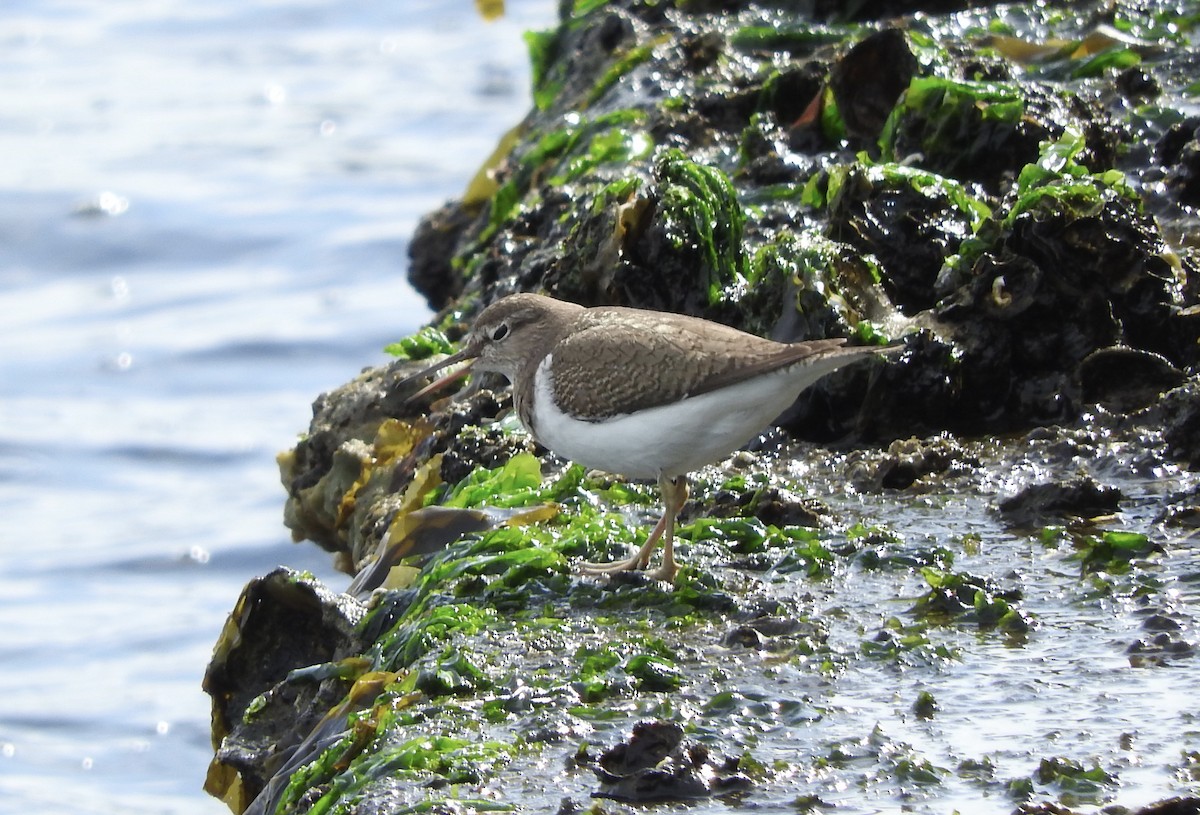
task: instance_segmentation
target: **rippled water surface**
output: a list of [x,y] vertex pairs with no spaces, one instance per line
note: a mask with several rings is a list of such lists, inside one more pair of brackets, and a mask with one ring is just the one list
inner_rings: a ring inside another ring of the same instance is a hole
[[324,554],[287,539],[274,455],[306,427],[311,398],[383,358],[380,347],[423,322],[426,306],[404,281],[407,241],[419,216],[458,193],[496,141],[528,108],[528,72],[521,31],[552,24],[549,0],[510,1],[506,19],[486,24],[467,2],[296,0],[133,0],[116,4],[15,0],[0,12],[0,375],[0,811],[30,813],[221,813],[225,808],[199,791],[209,757],[208,704],[199,684],[218,631],[246,580],[281,563],[314,571],[341,587]]

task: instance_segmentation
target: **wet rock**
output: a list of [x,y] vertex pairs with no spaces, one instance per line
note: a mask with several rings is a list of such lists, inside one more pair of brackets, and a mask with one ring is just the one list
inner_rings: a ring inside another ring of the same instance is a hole
[[1192,205],[1200,204],[1200,118],[1192,117],[1172,126],[1159,142],[1157,146],[1157,158],[1168,168],[1165,182],[1167,187],[1181,203]]
[[878,138],[888,117],[900,96],[908,87],[919,66],[909,47],[904,32],[895,28],[889,28],[867,36],[835,63],[830,73],[829,84],[849,135],[861,142],[873,144]]
[[1142,350],[1118,346],[1098,350],[1086,356],[1079,366],[1083,400],[1088,403],[1099,403],[1114,411],[1121,412],[1133,411],[1150,405],[1163,393],[1182,384],[1185,380],[1185,374],[1160,355]]
[[529,436],[509,434],[485,418],[499,415],[505,406],[511,405],[511,398],[507,395],[500,401],[490,391],[481,393],[469,401],[455,404],[447,413],[448,423],[439,427],[439,441],[428,449],[443,454],[440,472],[441,479],[448,484],[456,484],[478,467],[497,467],[519,453],[536,450],[536,445]]
[[933,307],[937,301],[935,283],[948,255],[956,253],[961,242],[971,231],[970,214],[957,207],[946,192],[936,187],[919,188],[903,179],[879,179],[867,166],[850,172],[836,199],[830,202],[828,232],[831,237],[877,259],[886,273],[881,284],[901,313],[911,316]]
[[[1158,223],[1114,173],[1118,141],[1136,141],[1122,162],[1149,151],[1144,135],[1129,132],[1127,101],[1171,86],[1152,57],[1120,75],[1058,83],[1081,63],[1059,55],[1031,70],[961,31],[974,17],[906,20],[906,29],[815,26],[789,3],[563,3],[561,27],[529,36],[536,107],[500,147],[466,197],[427,218],[413,243],[413,279],[432,304],[470,316],[486,303],[517,290],[541,290],[590,305],[615,302],[699,314],[781,339],[844,336],[855,342],[904,341],[904,353],[830,376],[805,393],[765,444],[776,454],[799,457],[790,437],[839,444],[851,485],[860,490],[908,490],[979,502],[964,493],[1005,444],[1029,451],[1012,457],[1056,479],[1021,492],[1001,515],[1009,523],[1113,508],[1117,499],[1095,482],[1074,492],[1061,476],[1103,453],[1124,419],[1076,427],[1092,400],[1114,411],[1138,407],[1196,363],[1200,282],[1194,254],[1172,252]],[[354,698],[294,760],[306,772],[262,799],[260,811],[453,809],[458,800],[414,800],[416,790],[479,785],[489,794],[510,780],[478,757],[494,748],[498,766],[544,769],[562,743],[633,725],[632,710],[666,710],[693,681],[737,694],[723,676],[757,675],[783,645],[835,667],[786,693],[820,695],[853,675],[854,649],[821,654],[827,632],[797,610],[819,604],[831,630],[873,631],[877,621],[827,596],[840,585],[778,569],[778,551],[748,551],[746,562],[690,562],[675,587],[636,573],[593,582],[570,573],[578,558],[626,522],[613,513],[586,530],[559,523],[463,543],[428,565],[410,591],[376,591],[358,643],[386,666],[379,690]],[[502,388],[447,402],[409,404],[397,382],[411,366],[397,362],[318,400],[307,438],[280,459],[292,532],[341,554],[349,571],[376,549],[418,476],[452,482],[533,445],[494,421],[511,408]],[[956,573],[957,542],[970,553],[990,530],[934,535],[889,527],[885,509],[903,496],[840,496],[837,481],[823,494],[864,531],[813,545],[873,591],[908,585],[918,572],[931,588],[908,612],[921,626],[970,623],[1018,634],[1030,626],[1009,583],[1046,576]],[[230,736],[222,754],[253,791],[301,731],[340,697],[355,667],[306,656],[319,667],[290,673],[262,647],[212,673],[230,692],[221,726],[246,728]],[[740,768],[684,741],[683,719],[643,725],[599,762],[600,796],[628,801],[687,800],[746,788]],[[765,489],[735,487],[689,504],[684,514],[749,517],[744,526],[808,524],[830,511],[783,482]],[[1120,435],[1126,448],[1155,446],[1161,426],[1174,455],[1200,462],[1200,415],[1187,385],[1138,414],[1142,435]],[[1129,660],[1178,659],[1190,649],[1191,620],[1165,607],[1143,617]],[[1100,555],[1071,552],[1086,572],[1169,568],[1156,547],[1129,534],[1089,543]],[[943,2],[801,3],[839,21],[979,4]],[[1182,201],[1195,127],[1160,141],[1162,173]],[[856,778],[840,774],[876,748],[831,749],[829,791]],[[880,653],[900,652],[921,636],[898,618],[879,634]],[[718,669],[685,649],[696,636],[739,649]],[[535,804],[551,811],[564,793],[553,776]],[[589,485],[564,514],[605,498]],[[895,441],[886,451],[843,452],[854,443]],[[843,730],[852,714],[814,700]],[[938,717],[961,721],[948,693]],[[1079,15],[1112,16],[1105,4],[1087,4]],[[1035,30],[1020,35],[1038,42],[1065,32]],[[307,644],[283,639],[270,647],[293,653]],[[996,442],[957,442],[949,433],[973,434]],[[763,773],[786,790],[796,775]],[[545,745],[533,759],[521,752],[528,742]],[[575,772],[570,795],[587,795]],[[567,798],[563,813],[586,808]],[[508,681],[525,676],[536,691]]]
[[1040,802],[1035,804],[1026,803],[1021,805],[1014,810],[1014,815],[1079,815],[1076,811],[1069,808],[1053,802]]
[[247,584],[214,649],[202,686],[213,702],[213,737],[219,744],[204,788],[227,802],[242,801],[239,811],[259,794],[271,778],[329,709],[343,699],[353,677],[334,665],[358,654],[363,650],[355,628],[365,609],[346,595],[334,595],[316,581],[282,567]]
[[977,458],[966,451],[958,441],[946,434],[927,439],[911,438],[892,442],[884,454],[859,452],[852,454],[849,466],[850,477],[856,488],[865,491],[876,492],[882,489],[905,489],[930,476],[949,477],[969,473],[981,466]]
[[642,722],[635,726],[628,741],[617,745],[604,752],[598,760],[599,767],[610,775],[623,776],[654,767],[679,747],[683,737],[683,730],[680,725],[668,722]]
[[348,548],[348,533],[337,512],[342,499],[361,473],[364,464],[371,456],[370,443],[388,418],[417,415],[421,407],[407,403],[414,386],[401,387],[399,383],[414,370],[411,361],[398,361],[383,367],[368,369],[349,383],[319,396],[313,404],[313,418],[307,433],[292,450],[278,457],[281,480],[289,493],[283,519],[297,540],[309,539],[331,552],[345,552]]
[[1093,121],[1105,118],[1103,112],[1090,107],[1077,97],[1055,95],[1043,88],[1026,86],[1005,94],[1024,103],[1024,116],[995,115],[997,98],[982,100],[967,87],[946,86],[941,91],[906,103],[889,137],[891,155],[901,158],[912,155],[921,156],[921,166],[947,177],[979,183],[990,190],[1000,191],[1020,168],[1037,160],[1040,143],[1061,135],[1065,126],[1076,126],[1092,135],[1091,148],[1107,157],[1109,167],[1115,154],[1111,135],[1089,126]]
[[1200,382],[1191,381],[1185,385],[1168,393],[1157,407],[1156,413],[1161,419],[1168,455],[1175,459],[1185,462],[1187,466],[1193,469],[1200,468]]
[[805,639],[812,643],[824,642],[827,638],[827,633],[817,624],[811,621],[782,616],[767,615],[748,620],[731,628],[722,639],[723,644],[729,647],[741,647],[757,650],[775,650],[787,647],[787,642],[793,638]]
[[1177,621],[1166,615],[1160,614],[1153,614],[1144,620],[1142,626],[1149,631],[1176,631],[1180,630],[1181,626]]
[[1178,797],[1154,803],[1137,810],[1133,815],[1200,815],[1200,798],[1192,797]]
[[474,220],[476,213],[471,209],[450,202],[421,219],[409,245],[408,281],[426,300],[431,309],[438,311],[450,304],[462,291],[462,278],[452,270],[450,263],[462,234]]
[[1053,482],[1033,484],[1023,488],[1015,495],[1000,501],[998,508],[1006,523],[1017,528],[1034,528],[1045,524],[1051,520],[1071,516],[1087,518],[1111,514],[1117,511],[1123,495],[1119,489],[1099,484],[1092,479],[1084,476],[1065,482]]
[[1135,641],[1126,650],[1131,667],[1141,667],[1165,665],[1179,659],[1194,656],[1196,649],[1195,645],[1179,636],[1177,632],[1164,631]]
[[761,650],[767,648],[767,638],[760,632],[748,626],[738,626],[731,630],[723,637],[722,642],[726,647],[741,647],[756,650]]
[[679,724],[664,722],[642,722],[635,726],[629,741],[611,748],[600,756],[595,769],[602,786],[593,796],[635,803],[685,801],[729,794],[746,790],[751,786],[750,779],[736,771],[736,761],[714,764],[706,747],[698,744],[686,745],[682,742],[683,730]]
[[440,456],[439,477],[454,484],[478,466],[497,466],[517,453],[535,448],[529,436],[503,433],[491,422],[511,406],[511,396],[477,388],[469,397],[443,398],[439,410],[410,419],[429,407],[428,400],[408,401],[418,384],[399,385],[415,368],[412,362],[398,361],[382,368],[370,369],[351,382],[316,399],[308,432],[292,450],[277,456],[281,479],[289,491],[283,518],[296,540],[307,539],[336,554],[335,566],[354,575],[375,555],[393,517],[402,506],[405,489],[425,463]]
[[750,485],[745,490],[721,489],[703,497],[703,502],[692,501],[683,513],[685,518],[701,516],[720,518],[741,517],[754,517],[766,524],[779,527],[790,526],[818,526],[829,517],[828,507],[818,500],[804,497],[775,485],[760,487]]

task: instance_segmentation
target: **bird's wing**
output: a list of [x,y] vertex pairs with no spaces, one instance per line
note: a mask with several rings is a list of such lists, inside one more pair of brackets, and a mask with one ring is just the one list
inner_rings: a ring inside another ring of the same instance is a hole
[[679,315],[664,315],[659,321],[647,320],[644,312],[616,308],[589,310],[578,325],[551,349],[554,365],[553,387],[557,401],[567,412],[585,420],[598,420],[660,405],[736,383],[757,374],[781,368],[808,357],[842,353],[856,349],[841,349],[842,339],[789,344],[776,343],[726,326]]

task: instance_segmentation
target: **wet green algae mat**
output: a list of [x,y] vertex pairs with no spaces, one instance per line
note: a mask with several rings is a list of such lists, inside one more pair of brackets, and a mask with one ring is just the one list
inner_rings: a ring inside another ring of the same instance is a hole
[[1195,3],[1040,4],[910,16],[901,24],[838,17],[842,4],[813,3],[815,22],[763,5],[576,0],[557,29],[529,36],[536,109],[504,141],[462,198],[415,237],[412,279],[442,312],[429,328],[390,349],[410,361],[449,351],[481,304],[511,290],[539,288],[581,302],[615,301],[700,314],[767,335],[904,342],[904,355],[873,369],[830,378],[804,396],[784,426],[722,465],[696,473],[677,539],[683,568],[673,587],[636,575],[580,577],[578,563],[622,557],[643,539],[659,508],[657,489],[583,471],[539,450],[516,424],[503,391],[484,391],[418,418],[401,387],[406,361],[371,370],[316,402],[311,432],[280,458],[290,529],[333,552],[354,580],[341,592],[284,569],[251,582],[233,612],[208,670],[217,754],[206,787],[236,811],[293,813],[734,811],[1121,812],[1175,796],[1200,796],[1200,661],[1195,656],[1200,567],[1193,536],[1200,513],[1200,389],[1195,386],[1200,295],[1195,228],[1200,189]]

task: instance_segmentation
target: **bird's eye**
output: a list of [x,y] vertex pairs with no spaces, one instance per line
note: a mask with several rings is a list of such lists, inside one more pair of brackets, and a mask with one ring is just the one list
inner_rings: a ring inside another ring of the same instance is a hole
[[509,326],[505,323],[501,323],[492,330],[491,335],[491,339],[494,343],[502,340],[509,334]]

